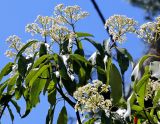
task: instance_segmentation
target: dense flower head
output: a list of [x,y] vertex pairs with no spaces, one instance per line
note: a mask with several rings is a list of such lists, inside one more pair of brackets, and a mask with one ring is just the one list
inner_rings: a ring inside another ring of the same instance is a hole
[[155,39],[156,27],[156,23],[154,22],[146,22],[148,23],[143,23],[145,24],[141,25],[139,30],[138,31],[138,35],[139,37],[144,39],[145,41],[150,42],[154,41]]
[[155,20],[154,22],[148,22],[141,25],[139,30],[137,32],[139,37],[143,39],[149,43],[156,42],[156,39],[157,41],[160,37],[160,16],[158,16]]
[[74,26],[75,23],[79,20],[84,18],[89,15],[88,14],[88,13],[80,10],[82,9],[78,6],[77,5],[73,6],[66,6],[66,7],[62,4],[58,4],[54,9],[54,16],[40,16],[42,15],[37,16],[37,18],[34,22],[27,25],[25,29],[27,31],[25,32],[30,32],[32,35],[39,34],[43,37],[50,37],[52,41],[61,42],[66,38],[66,35],[69,35],[73,33],[74,32],[70,30],[68,26]]
[[82,87],[79,87],[74,93],[74,97],[77,101],[76,106],[75,104],[75,108],[76,112],[78,110],[82,112],[82,113],[87,112],[93,112],[95,113],[99,111],[100,110],[108,110],[111,106],[112,104],[111,99],[107,98],[105,98],[102,94],[102,93],[106,93],[109,92],[109,86],[106,86],[108,85],[102,83],[102,82],[98,80],[94,80],[92,84],[90,84],[90,83]]
[[[14,58],[24,45],[24,44],[19,37],[15,35],[13,35],[9,36],[6,40],[6,41],[9,45],[9,49],[7,51],[6,49],[5,55],[10,58]],[[33,43],[30,47],[26,48],[25,53],[24,51],[24,55],[26,58],[33,57],[36,51],[39,49],[40,45],[41,42],[35,42],[37,43]],[[36,39],[30,39],[26,42],[29,42],[34,40]]]
[[160,89],[160,82],[158,81],[149,80],[148,84],[146,88],[146,93],[145,98],[146,100],[150,98],[152,98],[152,96],[156,95],[156,94]]
[[113,40],[116,41],[120,42],[120,43],[124,41],[126,41],[126,35],[125,37],[126,33],[130,32],[128,33],[135,33],[136,31],[137,22],[131,18],[129,18],[123,15],[115,15],[111,16],[108,20],[107,18],[105,25],[105,28],[108,28],[109,30],[109,34],[113,36]]
[[66,6],[65,8],[63,4],[60,4],[56,6],[54,10],[54,14],[56,18],[57,19],[61,22],[67,24],[74,24],[79,20],[84,18],[89,15],[88,12],[82,11],[80,7],[76,5],[72,6]]

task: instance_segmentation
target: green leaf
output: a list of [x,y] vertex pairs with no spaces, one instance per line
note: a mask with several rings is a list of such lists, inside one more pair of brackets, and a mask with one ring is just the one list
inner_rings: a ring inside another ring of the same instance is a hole
[[67,72],[66,66],[65,66],[61,56],[55,54],[54,58],[55,56],[55,61],[59,61],[57,62],[59,66],[59,70],[60,76],[62,79],[61,80],[68,93],[71,95],[73,95],[73,93],[76,89],[76,82],[74,81],[72,81]]
[[149,54],[144,56],[140,59],[139,64],[139,70],[143,65],[144,61],[148,59],[150,57],[160,58],[160,56],[158,56]]
[[78,55],[84,56],[84,52],[83,47],[81,41],[80,42],[77,38],[78,43],[77,41],[77,51],[76,49],[74,53],[76,54],[80,54]]
[[138,104],[142,107],[144,107],[144,101],[146,88],[146,85],[149,79],[150,78],[146,79],[140,89],[137,94],[138,94],[137,98]]
[[50,56],[51,55],[44,55],[42,56],[36,60],[33,66],[33,68],[34,68],[38,67],[41,63],[45,62]]
[[131,62],[133,62],[133,59],[131,55],[127,50],[128,49],[122,48],[117,48],[120,53],[121,51],[121,53],[126,55]]
[[8,110],[13,124],[14,118],[14,114],[13,116],[12,110],[11,110],[9,105],[7,105]]
[[47,49],[45,44],[43,43],[41,43],[39,53],[39,57],[40,57],[47,54]]
[[56,101],[56,87],[55,82],[51,81],[49,84],[47,91],[48,89],[48,100],[49,102],[52,106],[55,105]]
[[31,88],[30,99],[30,101],[33,107],[37,106],[36,105],[39,101],[39,97],[40,93],[43,89],[46,83],[46,79],[39,79],[37,78],[34,82]]
[[38,71],[38,67],[37,69],[32,69],[26,77],[25,80],[25,85],[28,86],[30,81],[31,81],[31,80],[35,75],[35,73],[36,75]]
[[85,124],[94,124],[94,122],[98,119],[94,118],[89,119],[87,122],[83,123]]
[[129,59],[125,53],[121,52],[122,50],[121,51],[122,47],[121,49],[117,49],[117,58],[118,62],[122,75],[124,75],[125,71],[128,69],[129,65]]
[[57,122],[57,124],[67,124],[68,120],[67,111],[65,106],[64,105],[59,115]]
[[76,32],[77,37],[95,37],[93,35],[88,33],[82,32]]
[[86,63],[86,64],[90,64],[90,63],[87,59],[82,56],[78,54],[72,54],[68,57],[71,59],[76,61],[80,61]]
[[0,97],[7,86],[8,82],[8,80],[6,81],[0,85]]
[[18,74],[16,74],[11,78],[10,79],[8,82],[8,86],[7,91],[9,94],[10,90],[12,94],[12,89],[15,84],[16,84],[16,79],[17,81]]
[[143,110],[144,109],[140,106],[136,105],[132,105],[132,110],[134,110],[138,112]]
[[86,74],[85,70],[81,67],[79,70],[79,84],[81,84],[81,86],[85,85],[86,81]]
[[117,68],[114,64],[112,64],[110,69],[109,78],[109,84],[111,87],[111,95],[113,99],[113,103],[116,104],[118,103],[122,96],[122,81],[121,76]]
[[6,65],[5,66],[1,71],[0,74],[0,81],[1,81],[3,77],[7,75],[12,71],[12,66],[15,64],[11,62],[10,62]]
[[18,106],[17,102],[12,99],[11,98],[11,102],[16,109],[17,113],[21,116],[20,109],[21,109],[19,105]]
[[47,69],[48,69],[49,65],[45,65],[43,66],[39,69],[38,70],[36,74],[35,72],[35,74],[31,79],[29,85],[32,86],[36,79],[40,76],[41,76],[42,73]]
[[54,105],[53,110],[51,105],[50,107],[47,114],[46,119],[46,124],[52,124],[53,122],[53,118],[55,107]]
[[159,90],[155,92],[157,93],[156,94],[153,100],[153,102],[154,108],[156,106],[160,98],[160,90]]
[[18,53],[16,57],[15,61],[20,57],[25,50],[33,44],[39,42],[35,40],[34,40],[32,41],[31,41],[24,45]]
[[94,46],[95,46],[95,47],[99,52],[103,57],[104,55],[104,50],[101,44],[96,42],[96,41],[93,40],[88,38],[83,38],[88,41]]
[[18,64],[18,71],[22,77],[26,77],[25,76],[27,70],[27,68],[28,64],[27,66],[28,62],[27,60],[24,56],[20,55],[19,57]]
[[134,90],[135,90],[136,93],[138,93],[143,85],[145,84],[143,83],[147,83],[149,79],[150,75],[148,74],[145,75],[141,78],[142,79],[138,81]]
[[101,120],[101,124],[110,124],[111,122],[111,118],[108,118],[105,113],[105,111],[102,111]]
[[30,99],[25,99],[26,101],[26,110],[24,114],[23,114],[21,118],[25,118],[30,112],[32,108],[32,106],[29,100]]

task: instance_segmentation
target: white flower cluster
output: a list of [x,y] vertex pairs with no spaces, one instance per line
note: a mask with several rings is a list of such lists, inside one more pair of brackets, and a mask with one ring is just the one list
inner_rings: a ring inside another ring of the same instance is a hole
[[158,17],[157,17],[155,22],[150,22],[144,23],[144,24],[140,26],[140,28],[137,32],[139,37],[142,38],[149,43],[154,42],[160,37],[159,34],[160,36],[160,16]]
[[116,41],[120,42],[121,44],[124,41],[126,41],[126,33],[135,33],[136,31],[137,22],[131,18],[129,18],[123,15],[115,15],[111,16],[108,20],[107,18],[105,25],[105,28],[108,28],[109,30],[109,34],[113,36],[113,40]]
[[56,16],[56,20],[57,19],[62,23],[70,24],[70,25],[74,24],[79,20],[84,18],[89,15],[88,12],[82,11],[80,7],[76,5],[74,6],[70,6],[64,7],[64,5],[62,4],[60,4],[56,6],[54,10],[54,15]]
[[70,35],[74,34],[72,33],[74,32],[70,31],[66,25],[67,24],[71,25],[72,26],[79,20],[87,16],[88,14],[87,12],[81,11],[81,9],[80,7],[75,5],[76,6],[70,6],[64,7],[64,5],[62,4],[60,4],[56,6],[54,10],[54,17],[45,16],[41,16],[39,15],[35,21],[36,22],[27,25],[25,30],[27,31],[25,32],[30,32],[32,35],[39,34],[43,37],[47,37],[47,36],[51,37],[52,40],[58,42],[63,42],[66,37],[64,36]]
[[74,92],[74,97],[77,101],[76,106],[75,104],[75,108],[76,112],[77,110],[83,113],[86,112],[92,112],[96,113],[100,110],[109,110],[109,109],[112,105],[111,99],[103,98],[105,97],[101,94],[105,93],[110,92],[109,90],[109,86],[108,86],[104,84],[100,81],[98,80],[94,80],[92,85],[91,83],[90,85],[90,83],[82,87],[79,87],[77,91]]
[[156,96],[156,94],[160,89],[160,82],[158,81],[151,81],[151,79],[148,83],[147,87],[146,90],[147,88],[145,98],[146,100],[150,98],[153,98],[151,97],[155,94]]
[[22,43],[20,38],[18,36],[14,35],[10,36],[6,39],[6,41],[9,45],[9,48],[11,49],[7,50],[6,49],[5,55],[10,58],[11,58],[15,57],[17,52],[21,49],[24,44]]
[[148,22],[140,26],[140,28],[137,33],[139,34],[137,35],[141,38],[142,38],[149,43],[155,40],[156,27],[156,23],[154,22]]
[[[14,58],[20,50],[24,45],[24,42],[23,44],[21,40],[18,36],[14,35],[11,35],[13,36],[9,36],[6,40],[6,41],[9,45],[9,50],[6,50],[5,55],[10,58]],[[25,58],[33,57],[35,53],[39,48],[40,44],[40,42],[36,42],[38,43],[34,43],[29,47],[25,50],[24,55],[27,57]],[[31,39],[26,42],[32,41]]]

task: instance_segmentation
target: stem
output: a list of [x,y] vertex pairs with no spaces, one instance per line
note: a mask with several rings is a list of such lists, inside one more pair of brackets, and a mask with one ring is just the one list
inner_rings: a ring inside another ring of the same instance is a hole
[[105,19],[97,4],[95,1],[96,0],[91,0],[91,1],[97,12],[103,24],[105,24]]
[[160,118],[158,117],[157,110],[155,108],[156,116],[157,118],[160,123]]
[[0,114],[0,121],[1,119],[5,109],[7,106],[6,104],[5,104]]
[[81,122],[80,116],[78,110],[76,113],[77,119],[79,124],[83,124]]
[[153,124],[149,121],[151,120],[149,119],[145,110],[143,110],[146,117],[149,123],[149,124]]
[[124,78],[124,74],[122,74],[122,81],[123,93],[124,99],[125,97],[125,85]]
[[[74,108],[75,104],[73,101],[71,101],[68,97],[67,98],[60,87],[60,90],[57,86],[56,88],[57,90],[66,101]],[[61,86],[59,84],[58,82],[58,86]]]
[[[75,103],[73,102],[68,97],[66,97],[61,88],[60,84],[58,83],[59,88],[56,87],[57,91],[62,95],[63,98],[65,99],[65,101],[67,101],[69,105],[70,104],[74,109]],[[81,122],[80,116],[78,111],[76,112],[77,119],[79,124],[83,124]],[[59,88],[60,88],[60,89]]]

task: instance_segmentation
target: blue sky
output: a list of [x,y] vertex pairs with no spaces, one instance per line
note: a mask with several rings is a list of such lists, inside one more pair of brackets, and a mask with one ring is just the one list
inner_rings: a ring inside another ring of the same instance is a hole
[[[5,42],[6,38],[10,35],[14,34],[19,36],[24,41],[34,38],[28,33],[25,33],[25,27],[27,23],[33,22],[38,15],[52,15],[54,7],[55,6],[60,3],[64,3],[66,5],[79,5],[84,10],[89,12],[90,16],[85,19],[80,21],[77,25],[76,29],[77,31],[86,32],[93,34],[96,41],[101,42],[109,36],[106,33],[103,25],[92,5],[90,0],[1,0],[0,3],[0,50],[0,55],[1,61],[0,68],[2,68],[7,62],[12,61],[4,56],[4,52],[5,52],[7,48],[7,44]],[[98,4],[100,7],[106,19],[114,14],[122,14],[135,19],[141,24],[144,22],[144,11],[138,8],[132,6],[124,0],[107,0],[105,1],[97,0]],[[41,99],[41,103],[31,112],[29,116],[23,119],[19,119],[18,114],[15,114],[15,119],[14,124],[45,124],[45,119],[49,105],[47,102],[47,98],[42,96]],[[129,37],[127,42],[121,46],[127,48],[129,52],[133,55],[134,60],[136,60],[143,54],[144,48],[144,44],[133,35]],[[2,119],[2,124],[11,124],[10,118],[8,112],[5,113]],[[96,49],[91,48],[87,42],[83,42],[84,46],[86,52],[90,54]],[[74,116],[74,112],[68,106],[68,111],[69,115]],[[22,112],[23,112],[25,108],[24,101],[19,102],[23,109]],[[61,105],[59,104],[56,111],[55,115],[57,115],[60,109]],[[56,120],[57,116],[55,116],[55,120]],[[54,120],[54,124],[57,123]]]

